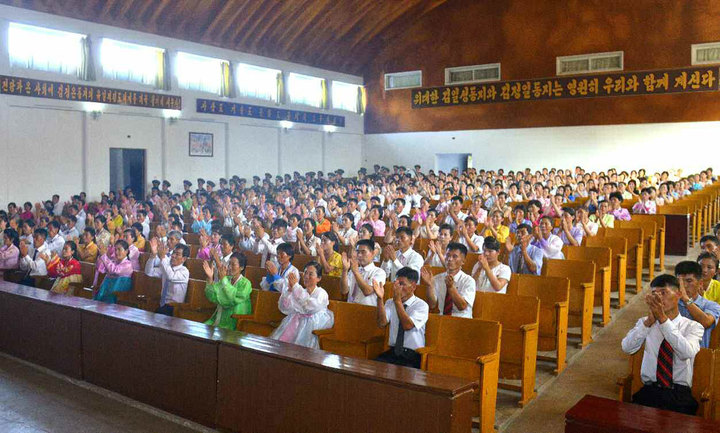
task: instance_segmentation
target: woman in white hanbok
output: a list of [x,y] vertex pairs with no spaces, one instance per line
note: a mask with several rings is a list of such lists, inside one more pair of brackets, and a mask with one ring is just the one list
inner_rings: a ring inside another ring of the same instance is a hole
[[333,313],[328,309],[329,299],[327,292],[317,285],[322,276],[322,267],[319,263],[312,261],[306,265],[302,276],[304,287],[298,283],[298,277],[292,273],[288,275],[288,284],[284,289],[279,300],[278,305],[281,312],[286,315],[277,329],[271,334],[271,338],[290,343],[313,348],[319,348],[318,337],[313,334],[313,330],[332,328],[334,321]]

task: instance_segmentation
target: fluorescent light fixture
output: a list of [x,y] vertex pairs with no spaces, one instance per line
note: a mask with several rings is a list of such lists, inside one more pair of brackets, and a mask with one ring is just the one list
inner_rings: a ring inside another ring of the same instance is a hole
[[323,130],[326,132],[331,133],[336,131],[337,129],[337,127],[333,125],[323,125]]
[[89,112],[101,112],[105,109],[105,104],[93,102],[84,102],[82,103],[83,109],[84,111]]
[[166,109],[162,109],[162,114],[164,118],[178,118],[182,115],[180,110]]
[[293,122],[291,122],[286,120],[282,120],[279,122],[281,128],[288,129],[293,127]]

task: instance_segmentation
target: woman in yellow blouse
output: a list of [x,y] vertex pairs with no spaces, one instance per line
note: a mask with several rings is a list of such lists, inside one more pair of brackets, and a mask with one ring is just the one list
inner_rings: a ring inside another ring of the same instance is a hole
[[95,242],[95,232],[94,228],[90,227],[86,227],[82,235],[83,241],[83,245],[78,248],[78,252],[80,260],[84,262],[95,263],[97,258],[98,252],[98,248]]
[[488,219],[486,225],[486,229],[483,233],[482,236],[486,238],[491,236],[498,240],[502,245],[505,241],[510,233],[509,227],[502,224],[503,222],[503,215],[501,211],[497,210],[492,212],[492,216]]
[[703,272],[702,275],[702,279],[700,283],[701,287],[702,295],[705,299],[718,303],[720,302],[720,281],[714,279],[717,273],[718,267],[718,260],[714,254],[704,252],[698,256],[697,261],[701,266]]
[[323,270],[329,277],[340,277],[343,269],[342,258],[338,251],[339,247],[339,240],[333,231],[322,233],[321,240],[321,248],[318,249],[318,255],[319,261],[323,268]]

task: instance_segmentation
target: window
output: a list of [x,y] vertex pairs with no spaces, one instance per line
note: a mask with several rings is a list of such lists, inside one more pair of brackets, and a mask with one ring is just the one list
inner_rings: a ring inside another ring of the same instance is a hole
[[101,48],[101,62],[104,76],[109,79],[132,81],[161,88],[164,75],[164,49],[129,43],[103,38]]
[[332,107],[335,109],[348,110],[346,111],[358,112],[358,99],[361,86],[337,81],[332,81]]
[[622,51],[616,52],[590,54],[571,56],[557,57],[556,61],[557,75],[567,75],[596,72],[619,71],[623,71],[623,66],[624,60]]
[[237,64],[237,80],[239,95],[247,97],[255,98],[278,102],[278,81],[281,71],[274,69],[245,64]]
[[80,74],[83,63],[83,46],[85,35],[10,22],[8,34],[8,43],[10,62],[11,66],[17,66],[25,68],[75,75]]
[[293,104],[302,104],[320,108],[324,106],[324,80],[321,78],[298,74],[294,73],[290,73],[288,77],[288,90],[289,102]]
[[221,95],[223,94],[224,70],[228,62],[224,60],[191,54],[183,52],[178,52],[176,60],[176,73],[178,81],[178,85],[182,88],[193,90],[197,90]]
[[385,86],[385,90],[412,88],[422,86],[422,71],[412,71],[408,72],[389,73],[384,75]]
[[694,65],[715,64],[720,63],[720,42],[712,42],[714,43],[693,44],[691,48],[691,64]]
[[492,64],[446,68],[445,71],[445,85],[471,83],[495,81],[500,80],[501,75],[500,64],[496,63]]

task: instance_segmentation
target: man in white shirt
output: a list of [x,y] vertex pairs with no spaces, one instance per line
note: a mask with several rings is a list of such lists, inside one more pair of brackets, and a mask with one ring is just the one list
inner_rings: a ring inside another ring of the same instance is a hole
[[48,223],[47,230],[47,238],[45,241],[50,253],[54,252],[56,254],[60,256],[62,255],[62,250],[65,244],[65,240],[59,233],[60,229],[60,225],[57,221],[53,220]]
[[[42,276],[47,275],[47,271],[45,258],[50,259],[51,253],[46,243],[47,231],[41,228],[35,230],[33,238],[34,250],[31,256],[28,253],[28,246],[24,242],[20,243],[19,252],[19,260],[18,265],[21,270],[27,272],[27,277],[38,276]],[[34,285],[32,278],[25,278],[20,284]]]
[[460,243],[452,242],[447,246],[445,257],[445,264],[447,271],[433,277],[427,268],[422,269],[421,276],[427,287],[428,304],[431,309],[437,307],[441,315],[450,315],[458,317],[472,318],[472,313],[475,296],[475,282],[472,277],[463,272],[462,268],[467,254],[467,248]]
[[375,244],[372,239],[364,239],[357,242],[357,257],[349,257],[343,252],[343,270],[341,278],[341,293],[348,295],[347,302],[356,303],[372,306],[376,305],[377,301],[373,287],[373,283],[377,282],[384,285],[386,281],[386,274],[384,270],[374,265],[373,260]]
[[76,227],[77,218],[71,215],[66,218],[66,229],[62,231],[62,236],[66,242],[69,241],[74,240],[80,237],[80,235]]
[[271,230],[271,236],[268,236],[265,232],[264,228],[257,220],[253,222],[256,242],[254,253],[262,255],[261,263],[261,267],[265,267],[265,263],[268,259],[277,265],[277,248],[280,244],[285,243],[284,236],[287,229],[287,222],[283,219],[277,219],[272,223]]
[[448,214],[444,222],[450,225],[454,229],[458,226],[463,223],[467,215],[461,211],[463,200],[461,196],[454,196],[452,199],[448,208]]
[[644,345],[644,351],[641,369],[641,379],[644,385],[632,398],[633,403],[692,415],[696,414],[698,404],[693,397],[691,391],[694,358],[699,351],[704,329],[701,324],[679,314],[678,303],[680,296],[679,283],[676,277],[666,274],[656,277],[650,284],[651,291],[644,296],[650,311],[649,315],[639,319],[635,326],[622,341],[622,348],[625,353],[632,354],[636,352]]
[[[190,255],[190,248],[186,245],[179,244],[175,246],[170,257],[166,257],[166,249],[164,245],[158,242],[157,238],[150,239],[150,255],[147,262],[145,271],[147,275],[155,277],[161,277],[162,281],[162,289],[160,301],[160,307],[154,312],[165,315],[173,316],[174,307],[168,303],[181,303],[185,302],[189,277],[189,271],[184,264],[186,260]],[[153,267],[153,261],[157,257],[160,262],[160,267]]]
[[398,244],[399,252],[391,245],[387,245],[383,251],[383,262],[381,266],[385,273],[390,276],[392,282],[394,281],[397,271],[404,267],[409,267],[419,272],[424,262],[423,257],[412,249],[413,239],[413,235],[412,230],[408,227],[400,227],[395,230],[396,236],[396,240]]
[[428,319],[429,308],[427,303],[413,294],[417,287],[418,273],[415,269],[404,267],[398,271],[393,287],[393,298],[383,304],[384,290],[384,285],[377,281],[373,281],[373,288],[376,298],[377,323],[379,328],[385,328],[389,323],[388,344],[391,349],[383,353],[376,359],[377,361],[416,368],[420,368],[421,362],[421,356],[415,350],[425,346],[425,326]]

